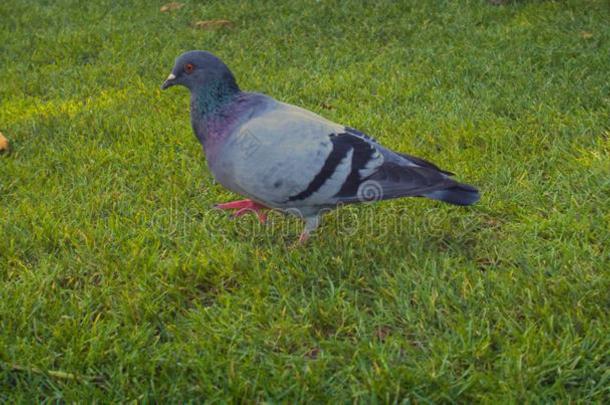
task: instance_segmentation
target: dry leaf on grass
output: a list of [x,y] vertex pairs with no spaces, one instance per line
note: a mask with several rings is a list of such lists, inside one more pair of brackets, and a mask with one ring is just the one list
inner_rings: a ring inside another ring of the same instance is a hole
[[171,2],[161,7],[160,10],[162,12],[167,12],[177,10],[183,7],[185,5],[184,4],[176,2]]
[[2,133],[0,133],[0,152],[8,151],[9,149],[9,143]]
[[382,327],[378,327],[375,331],[375,337],[381,341],[384,342],[391,332],[391,329],[387,326],[380,326]]
[[227,28],[232,28],[235,24],[231,21],[222,19],[218,19],[214,20],[206,20],[198,21],[194,23],[194,27],[199,29],[208,30],[214,30],[226,27]]
[[316,347],[314,347],[306,353],[305,354],[304,356],[309,359],[313,360],[317,359],[319,354],[320,354],[320,349]]
[[580,34],[581,38],[585,39],[589,39],[593,37],[593,34],[591,32],[583,31]]

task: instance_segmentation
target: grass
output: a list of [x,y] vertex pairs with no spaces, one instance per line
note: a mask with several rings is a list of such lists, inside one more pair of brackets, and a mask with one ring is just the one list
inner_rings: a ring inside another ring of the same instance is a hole
[[[161,14],[161,2],[41,1],[1,2],[0,8],[0,129],[12,143],[12,153],[0,155],[0,401],[163,401],[382,402],[608,402],[610,398],[610,258],[609,254],[610,208],[610,10],[606,1],[519,1],[496,7],[484,1],[433,1],[368,4],[357,2],[185,2],[184,8]],[[158,90],[178,54],[189,49],[207,49],[221,56],[233,70],[243,88],[263,92],[370,133],[391,148],[427,157],[483,190],[481,203],[467,209],[416,199],[345,208],[330,216],[306,249],[290,249],[301,225],[275,214],[271,225],[261,228],[253,218],[233,222],[211,204],[236,198],[214,182],[189,125],[187,90]],[[236,26],[209,31],[193,28],[195,20],[228,19]]]

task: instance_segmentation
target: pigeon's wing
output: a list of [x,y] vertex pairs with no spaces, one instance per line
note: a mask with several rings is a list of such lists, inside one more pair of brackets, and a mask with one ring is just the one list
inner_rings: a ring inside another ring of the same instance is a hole
[[[360,159],[353,159],[350,174],[338,192],[333,197],[336,203],[347,203],[364,202],[414,196],[421,196],[458,205],[470,205],[479,200],[479,194],[477,189],[469,185],[457,182],[451,178],[452,173],[442,170],[432,163],[420,158],[405,154],[394,152],[385,148],[371,138],[347,127],[345,132],[341,134],[338,140],[343,140],[351,146]],[[383,158],[377,158],[378,154]]]
[[[354,129],[333,123],[311,112],[279,102],[277,106],[245,122],[224,148],[222,161],[226,163],[225,176],[230,182],[228,187],[261,202],[274,207],[330,206],[338,204],[410,196],[419,196],[445,189],[459,184],[448,177],[448,173],[421,159],[395,153],[385,148],[372,138]],[[436,195],[431,198],[443,199]]]
[[411,159],[406,155],[398,154],[385,148],[376,142],[359,136],[353,132],[350,128],[346,128],[346,132],[339,134],[336,138],[335,145],[346,145],[354,151],[350,173],[337,193],[333,196],[337,202],[349,203],[388,199],[411,196],[421,196],[430,192],[447,188],[456,183],[448,175],[429,162],[417,158]]
[[340,132],[343,127],[322,118],[308,111],[282,103],[277,103],[272,107],[251,118],[242,124],[223,146],[216,163],[215,174],[218,180],[230,189],[273,207],[282,207],[293,206],[291,197],[309,189],[309,202],[329,200],[343,182],[349,173],[349,160],[346,156],[340,157],[333,149],[331,135]]

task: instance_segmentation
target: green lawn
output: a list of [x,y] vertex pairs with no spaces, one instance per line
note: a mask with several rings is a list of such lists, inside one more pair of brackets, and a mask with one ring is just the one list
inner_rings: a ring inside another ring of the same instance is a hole
[[[11,142],[12,152],[0,156],[0,402],[30,402],[44,399],[73,401],[232,400],[287,402],[500,402],[608,402],[610,398],[610,11],[609,1],[518,1],[496,7],[485,1],[414,1],[384,4],[318,1],[263,3],[185,1],[182,9],[161,13],[162,2],[15,1],[0,2],[0,129]],[[428,158],[483,190],[479,205],[463,208],[417,198],[345,208],[329,216],[306,248],[292,248],[301,226],[296,220],[273,214],[271,224],[260,227],[253,216],[237,222],[211,206],[237,197],[214,182],[190,126],[186,89],[159,90],[177,55],[189,49],[208,49],[228,62],[243,89],[259,91],[318,112],[328,118],[370,133],[391,148]],[[194,28],[196,20],[229,19],[235,26],[210,31]]]

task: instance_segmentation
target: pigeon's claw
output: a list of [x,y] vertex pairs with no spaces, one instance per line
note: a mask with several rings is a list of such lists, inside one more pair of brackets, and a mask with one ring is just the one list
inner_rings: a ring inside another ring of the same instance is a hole
[[305,245],[308,240],[310,236],[310,233],[306,231],[303,231],[300,235],[298,240],[297,245]]
[[267,215],[264,211],[268,209],[266,207],[254,209],[255,208],[251,208],[247,207],[249,208],[242,208],[238,210],[234,213],[233,214],[234,217],[239,217],[244,215],[248,213],[248,212],[252,212],[256,214],[261,224],[265,223],[267,219]]
[[224,210],[236,209],[237,211],[232,215],[235,217],[239,217],[244,215],[249,212],[255,213],[261,223],[265,223],[267,219],[267,215],[265,211],[270,208],[264,206],[249,199],[245,199],[247,200],[242,200],[219,204],[214,207]]

